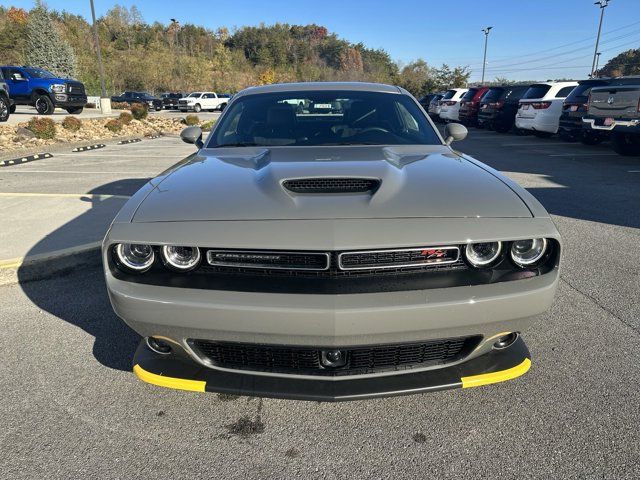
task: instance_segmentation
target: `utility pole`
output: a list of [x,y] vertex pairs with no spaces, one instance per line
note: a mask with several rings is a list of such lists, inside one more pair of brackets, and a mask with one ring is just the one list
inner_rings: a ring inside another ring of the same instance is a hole
[[598,74],[599,64],[599,60],[601,53],[602,52],[597,52],[596,55],[596,61],[594,73],[594,76],[597,76]]
[[110,98],[107,96],[102,59],[95,13],[94,2],[90,0],[90,3],[92,16],[94,40],[96,45],[96,49],[99,72],[101,87],[101,93],[100,106],[102,114],[107,114],[111,113],[111,105]]
[[598,30],[593,59],[591,73],[591,77],[595,76],[596,64],[596,58],[598,54],[598,50],[602,27],[604,14],[604,10],[608,5],[611,0],[599,0],[595,2],[594,1],[594,5],[598,5],[600,9],[600,17]]
[[481,83],[484,84],[485,75],[486,59],[487,52],[488,36],[490,32],[490,30],[494,27],[490,26],[480,30],[484,33],[485,37],[484,50],[484,54],[482,72],[482,78]]

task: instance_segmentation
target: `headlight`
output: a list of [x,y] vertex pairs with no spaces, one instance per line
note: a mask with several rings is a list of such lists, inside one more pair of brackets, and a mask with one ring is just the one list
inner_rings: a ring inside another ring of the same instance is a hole
[[467,244],[465,251],[465,255],[468,261],[475,267],[483,267],[487,266],[496,260],[500,255],[502,248],[502,244],[499,240],[498,242],[487,242]]
[[54,84],[50,86],[50,90],[55,93],[64,93],[66,90],[66,86],[63,84]]
[[155,258],[154,251],[151,245],[143,244],[118,244],[115,249],[117,257],[120,263],[129,269],[140,272],[148,270],[153,263]]
[[540,260],[546,252],[547,246],[547,240],[544,238],[539,238],[535,239],[530,239],[514,241],[511,247],[511,257],[516,264],[520,266],[528,266],[534,264]]
[[196,247],[172,246],[162,246],[162,255],[163,259],[167,265],[181,271],[186,271],[191,270],[197,266],[200,260],[200,250]]

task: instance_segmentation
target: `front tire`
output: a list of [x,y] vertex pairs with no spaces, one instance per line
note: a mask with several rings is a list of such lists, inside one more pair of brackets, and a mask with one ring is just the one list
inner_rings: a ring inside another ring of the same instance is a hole
[[620,155],[625,156],[640,156],[640,135],[618,133],[614,133],[611,138],[613,150]]
[[83,109],[83,107],[71,107],[66,109],[66,111],[70,114],[78,114],[82,113]]
[[9,119],[10,113],[10,111],[9,100],[3,96],[0,96],[0,122],[5,122]]
[[201,112],[202,109],[200,104],[196,104],[194,107],[194,112],[198,113]]
[[43,115],[49,115],[53,113],[55,109],[55,107],[48,95],[41,94],[35,97],[34,105],[38,114]]

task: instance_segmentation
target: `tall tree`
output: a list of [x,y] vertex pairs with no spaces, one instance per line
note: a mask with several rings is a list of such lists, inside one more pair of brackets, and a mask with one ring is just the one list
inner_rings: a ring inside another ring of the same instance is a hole
[[30,65],[46,69],[58,75],[66,77],[76,77],[76,61],[74,53],[71,47],[62,37],[43,3],[39,0],[29,14],[26,32],[26,62]]

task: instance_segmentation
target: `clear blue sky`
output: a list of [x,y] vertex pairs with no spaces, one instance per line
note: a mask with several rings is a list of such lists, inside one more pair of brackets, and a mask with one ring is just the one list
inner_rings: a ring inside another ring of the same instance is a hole
[[[263,23],[320,24],[347,40],[387,50],[394,59],[404,62],[421,57],[431,64],[469,65],[473,71],[471,80],[480,80],[484,37],[480,29],[485,26],[494,26],[489,39],[487,77],[504,76],[514,79],[540,79],[564,77],[583,78],[590,70],[600,10],[592,0],[460,0],[453,1],[381,0],[360,1],[352,0],[183,0],[179,1],[151,0],[123,0],[117,1],[95,0],[97,15],[103,14],[116,3],[126,6],[136,5],[147,22],[159,21],[167,24],[170,18],[177,18],[182,23],[195,23],[214,29],[224,25],[230,28]],[[601,43],[601,64],[619,52],[632,48],[640,48],[640,0],[612,0],[606,10]],[[89,0],[46,0],[46,4],[52,9],[69,11],[90,18]],[[32,8],[33,0],[0,0],[0,5]]]

